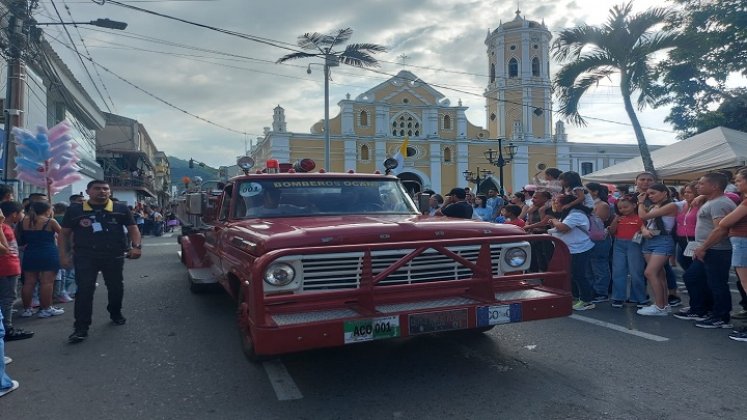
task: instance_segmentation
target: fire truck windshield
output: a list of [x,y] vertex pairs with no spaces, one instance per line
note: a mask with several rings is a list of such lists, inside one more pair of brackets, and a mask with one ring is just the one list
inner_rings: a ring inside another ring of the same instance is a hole
[[389,214],[418,214],[415,205],[396,180],[382,179],[317,179],[303,180],[249,180],[239,183],[236,188],[237,196],[232,214],[234,218],[317,216],[322,215]]

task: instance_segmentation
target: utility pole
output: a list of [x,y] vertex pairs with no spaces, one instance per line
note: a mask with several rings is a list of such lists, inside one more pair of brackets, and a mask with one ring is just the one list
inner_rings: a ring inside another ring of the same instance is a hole
[[31,20],[29,4],[27,0],[13,0],[8,5],[9,13],[7,33],[8,45],[6,49],[7,70],[7,80],[5,106],[5,134],[3,150],[3,182],[16,182],[16,174],[11,160],[15,155],[15,145],[12,141],[11,131],[13,127],[23,127],[25,123],[24,112],[26,99],[24,94],[26,81],[26,69],[23,55],[27,49],[31,27],[27,24]]

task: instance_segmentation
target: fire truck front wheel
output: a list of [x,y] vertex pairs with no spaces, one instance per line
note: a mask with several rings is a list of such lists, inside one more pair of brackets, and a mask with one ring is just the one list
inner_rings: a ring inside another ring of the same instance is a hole
[[239,304],[237,311],[238,330],[244,355],[250,362],[257,363],[272,359],[272,356],[258,355],[255,350],[254,341],[251,335],[250,328],[246,319],[246,314],[242,311],[243,293],[243,289],[240,289],[238,302]]

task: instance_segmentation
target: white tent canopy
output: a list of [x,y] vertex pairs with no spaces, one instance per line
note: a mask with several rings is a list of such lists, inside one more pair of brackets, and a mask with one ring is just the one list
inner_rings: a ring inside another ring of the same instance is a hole
[[[659,178],[665,181],[690,181],[711,170],[723,168],[735,168],[747,165],[747,133],[723,127],[717,127],[668,146],[651,152],[652,159]],[[637,174],[644,171],[641,157],[637,157],[626,161],[583,176],[584,181],[589,181],[609,183],[632,183]]]

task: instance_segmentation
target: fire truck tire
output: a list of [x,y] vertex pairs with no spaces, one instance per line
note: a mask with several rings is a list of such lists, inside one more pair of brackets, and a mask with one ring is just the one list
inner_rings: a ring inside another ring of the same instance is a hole
[[238,330],[244,355],[251,363],[258,363],[272,359],[272,356],[257,355],[252,337],[248,327],[241,322],[241,315],[240,306],[243,299],[243,291],[240,291],[239,298],[239,309],[237,309],[237,318]]

